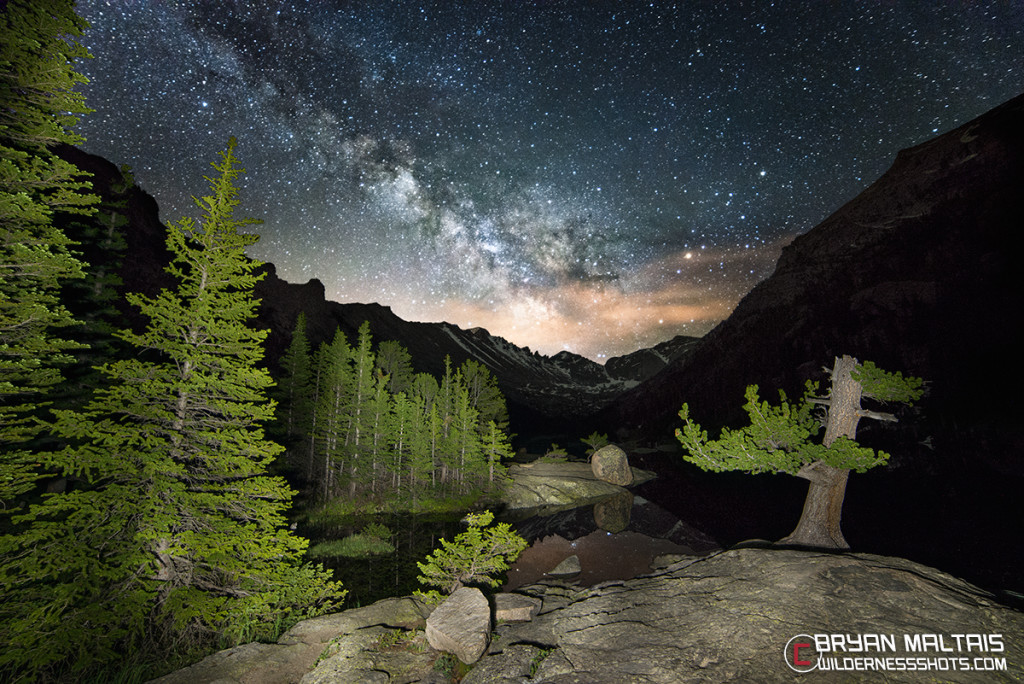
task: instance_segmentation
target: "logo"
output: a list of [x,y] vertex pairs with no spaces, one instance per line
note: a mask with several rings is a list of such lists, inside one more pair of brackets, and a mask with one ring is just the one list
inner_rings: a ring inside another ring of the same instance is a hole
[[998,633],[924,633],[904,634],[900,640],[897,634],[869,633],[819,633],[815,634],[799,634],[790,638],[784,646],[783,658],[788,668],[797,673],[820,672],[900,672],[904,671],[941,672],[971,671],[986,672],[1006,672],[1008,667],[1005,656],[1006,647],[1003,635]]
[[788,667],[798,673],[812,672],[817,666],[817,654],[814,637],[806,634],[801,634],[793,637],[786,643],[783,654],[784,659]]

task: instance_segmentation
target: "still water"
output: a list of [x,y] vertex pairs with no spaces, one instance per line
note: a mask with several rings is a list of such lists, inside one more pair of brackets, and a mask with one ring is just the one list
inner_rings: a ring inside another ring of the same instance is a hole
[[[505,516],[517,533],[532,544],[508,571],[503,589],[509,590],[548,578],[547,573],[567,557],[575,555],[580,559],[581,573],[567,579],[583,587],[609,580],[627,579],[650,572],[652,560],[663,555],[703,555],[718,548],[713,540],[655,504],[630,494],[628,498],[619,497],[595,504],[544,515]],[[384,514],[352,518],[331,527],[311,527],[300,531],[314,544],[344,537],[359,532],[372,523],[384,524],[390,530],[394,553],[364,558],[335,557],[319,560],[331,569],[349,592],[344,605],[349,608],[365,605],[389,596],[404,595],[431,588],[419,583],[417,561],[422,562],[439,544],[441,538],[451,540],[466,528],[461,514],[437,515]]]

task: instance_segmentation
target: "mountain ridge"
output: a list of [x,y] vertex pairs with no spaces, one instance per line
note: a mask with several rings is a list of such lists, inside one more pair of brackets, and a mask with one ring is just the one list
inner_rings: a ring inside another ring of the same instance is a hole
[[862,192],[784,248],[773,273],[744,296],[727,319],[711,330],[685,359],[676,359],[654,378],[619,397],[601,419],[624,422],[643,433],[645,425],[668,427],[684,400],[701,416],[735,416],[747,384],[799,394],[804,378],[816,376],[834,357],[847,353],[885,367],[924,377],[931,382],[929,405],[954,414],[964,411],[955,397],[976,396],[991,404],[984,382],[994,374],[987,360],[1011,356],[1010,333],[1024,329],[1017,294],[1021,288],[1011,260],[1023,214],[1016,199],[1024,182],[1024,94],[953,130],[898,153],[890,169]]
[[[806,379],[828,382],[823,369],[844,354],[926,380],[926,396],[912,408],[878,407],[897,414],[899,423],[860,422],[857,441],[892,455],[886,464],[852,477],[843,507],[843,532],[855,549],[914,559],[991,586],[1020,588],[1024,555],[1011,541],[1024,535],[1018,500],[1024,484],[1024,422],[1020,421],[1018,391],[1024,384],[1024,367],[1016,361],[1024,329],[1019,248],[1024,212],[1019,199],[1024,185],[1024,94],[952,130],[897,154],[890,169],[855,197],[784,248],[774,272],[743,297],[729,317],[703,337],[686,358],[676,360],[646,382],[621,394],[590,423],[625,428],[634,440],[668,444],[680,422],[676,412],[687,402],[691,416],[714,436],[720,427],[745,425],[744,394],[746,385],[758,384],[762,398],[774,401],[777,389],[799,398]],[[710,474],[684,461],[677,453],[644,467],[658,471],[660,493],[649,497],[726,545],[751,538],[779,538],[793,529],[807,484],[797,478],[735,473]]]
[[396,340],[410,351],[416,371],[442,374],[446,355],[457,365],[468,359],[480,362],[491,371],[509,402],[522,414],[539,414],[540,420],[581,419],[604,407],[621,392],[640,383],[692,348],[697,338],[678,336],[653,347],[610,359],[603,365],[566,350],[549,357],[515,344],[480,327],[464,329],[452,323],[407,321],[397,316],[388,306],[375,303],[340,303],[327,299],[323,284],[315,277],[304,284],[289,283],[279,277],[273,264],[263,266],[267,276],[257,285],[256,295],[261,301],[257,324],[270,330],[267,341],[268,359],[273,365],[286,348],[299,311],[305,311],[309,338],[314,348],[331,337],[339,328],[352,340],[363,321],[368,321],[375,341]]
[[[369,321],[374,341],[397,340],[411,352],[415,371],[442,375],[446,355],[456,366],[469,358],[480,362],[492,372],[509,403],[513,421],[536,428],[575,422],[609,404],[618,394],[648,378],[691,349],[697,338],[678,336],[653,347],[610,359],[603,365],[566,350],[549,357],[514,344],[479,327],[465,330],[449,322],[432,323],[401,320],[388,306],[375,303],[340,303],[327,299],[324,284],[314,277],[305,283],[289,283],[278,276],[275,264],[266,261],[261,268],[265,276],[256,286],[255,295],[260,301],[255,325],[268,330],[265,360],[274,369],[288,345],[299,311],[306,313],[309,339],[313,348],[332,338],[339,327],[353,343],[360,324]],[[124,175],[112,162],[74,147],[61,146],[60,155],[91,175],[94,191],[107,201],[123,202],[129,223],[125,231],[127,257],[121,266],[122,283],[118,293],[139,292],[153,297],[162,289],[176,286],[163,269],[170,257],[165,247],[166,227],[160,220],[157,201],[137,185],[116,191],[124,182]],[[118,305],[124,316],[136,326],[143,324],[138,315],[121,297]]]

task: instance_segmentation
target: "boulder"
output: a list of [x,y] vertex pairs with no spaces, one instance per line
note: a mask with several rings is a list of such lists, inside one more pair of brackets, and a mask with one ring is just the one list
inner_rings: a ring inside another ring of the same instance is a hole
[[479,588],[461,587],[450,596],[428,617],[426,625],[426,634],[429,644],[437,650],[454,654],[464,663],[471,664],[477,661],[486,649],[489,642],[491,622],[489,605]]
[[426,610],[420,603],[410,598],[388,598],[370,605],[303,621],[295,625],[282,636],[276,644],[249,643],[215,653],[190,666],[178,670],[155,680],[153,684],[195,684],[199,682],[218,682],[224,684],[289,684],[300,681],[329,650],[333,645],[343,643],[348,636],[361,645],[369,630],[371,639],[378,635],[373,629],[381,625],[409,630],[422,629],[425,625]]
[[522,622],[531,620],[541,608],[542,603],[539,599],[515,593],[500,593],[494,596],[495,606],[495,612],[494,616],[496,622]]
[[[794,643],[802,666],[823,671],[836,664],[847,669],[807,679],[813,681],[987,682],[1024,680],[1024,614],[998,602],[992,594],[940,571],[904,559],[865,554],[822,552],[773,548],[740,548],[700,558],[683,558],[652,575],[580,589],[550,579],[518,590],[544,603],[530,622],[501,622],[488,652],[483,657],[490,631],[486,602],[477,589],[462,589],[432,615],[428,623],[452,611],[451,623],[460,621],[462,592],[478,616],[470,661],[480,658],[462,681],[466,683],[546,684],[642,682],[649,684],[688,682],[793,682],[801,678],[792,669]],[[315,641],[324,658],[302,679],[293,665],[285,676],[279,662],[285,650],[308,645],[300,638],[290,645],[252,644],[224,651],[163,680],[192,684],[215,681],[225,684],[280,682],[449,682],[449,676],[431,667],[439,654],[424,644],[422,632],[384,625],[366,626],[366,621],[403,619],[406,598],[300,623],[288,633]],[[325,645],[319,641],[336,628],[344,632]],[[819,638],[831,649],[818,651]],[[874,635],[858,644],[853,638]]]
[[433,674],[433,659],[423,632],[419,630],[411,631],[374,626],[339,636],[331,641],[321,654],[314,668],[300,680],[300,684],[333,684],[340,682],[355,684],[385,684],[398,681],[414,682],[425,680]]
[[[590,464],[583,462],[516,464],[509,468],[510,483],[503,491],[500,500],[507,512],[514,511],[522,517],[536,515],[549,515],[555,512],[595,503],[623,492],[623,487],[597,478]],[[654,479],[655,473],[631,467],[630,471],[631,483],[637,484]]]
[[591,456],[591,467],[595,477],[602,481],[621,486],[626,486],[632,484],[633,476],[626,453],[618,446],[609,444],[599,449]]
[[[855,646],[830,654],[808,649],[800,650],[801,661],[827,666],[826,658],[888,658],[895,669],[915,658],[933,659],[932,671],[847,671],[839,674],[855,681],[1013,681],[1024,677],[1024,614],[996,602],[991,594],[937,570],[902,559],[871,555],[747,548],[701,558],[658,575],[594,589],[561,609],[538,617],[531,625],[548,622],[558,644],[530,681],[639,681],[665,684],[690,681],[793,681],[794,673],[786,663],[794,636],[802,635],[800,643],[814,642],[814,635],[891,635],[895,647],[857,651]],[[1007,671],[955,671],[959,658],[1005,659]],[[953,634],[998,635],[1000,639],[969,649],[963,636],[958,644]],[[921,651],[907,650],[905,636],[912,641],[921,635],[931,635]],[[513,635],[501,635],[502,643],[517,643]],[[567,662],[574,679],[561,679],[565,670]],[[945,637],[938,646],[935,635]]]

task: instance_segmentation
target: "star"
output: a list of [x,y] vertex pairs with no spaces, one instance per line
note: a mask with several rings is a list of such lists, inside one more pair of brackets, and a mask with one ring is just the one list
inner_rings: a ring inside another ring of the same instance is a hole
[[886,170],[898,150],[923,142],[1019,94],[1024,17],[1011,6],[980,3],[939,4],[922,13],[909,3],[786,6],[757,1],[740,10],[725,3],[495,3],[472,10],[439,0],[415,4],[280,1],[276,3],[111,3],[106,0],[80,0],[76,8],[93,25],[83,40],[96,58],[80,65],[92,114],[81,121],[86,150],[132,166],[141,185],[157,198],[166,221],[191,213],[191,196],[202,192],[209,164],[232,134],[240,139],[237,153],[247,172],[241,186],[242,211],[264,220],[253,256],[272,262],[287,281],[321,280],[333,300],[387,303],[402,318],[478,326],[549,355],[567,348],[599,361],[682,334],[704,335],[758,282],[771,273],[781,247],[822,220]]

